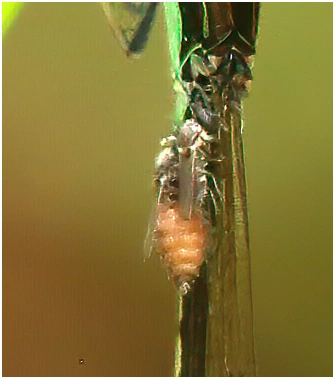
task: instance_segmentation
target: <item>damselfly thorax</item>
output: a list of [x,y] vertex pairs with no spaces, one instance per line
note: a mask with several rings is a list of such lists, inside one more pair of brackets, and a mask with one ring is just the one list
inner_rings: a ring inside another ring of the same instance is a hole
[[[157,205],[154,213],[152,225],[150,225],[146,243],[148,256],[154,251],[159,254],[169,276],[174,282],[181,294],[186,294],[191,287],[192,283],[199,274],[200,267],[205,259],[207,252],[215,243],[215,232],[216,220],[222,200],[221,192],[215,179],[209,169],[212,158],[212,146],[217,142],[215,137],[211,136],[194,120],[190,119],[185,121],[182,127],[178,129],[170,136],[161,141],[162,150],[156,160],[155,183],[157,191]],[[216,163],[221,163],[222,158],[215,158]]]

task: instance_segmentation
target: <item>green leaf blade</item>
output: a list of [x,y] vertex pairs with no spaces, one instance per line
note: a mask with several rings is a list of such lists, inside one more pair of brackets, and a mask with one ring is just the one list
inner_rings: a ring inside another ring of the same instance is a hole
[[24,3],[20,2],[3,2],[2,5],[2,33],[3,37],[7,32],[19,13]]

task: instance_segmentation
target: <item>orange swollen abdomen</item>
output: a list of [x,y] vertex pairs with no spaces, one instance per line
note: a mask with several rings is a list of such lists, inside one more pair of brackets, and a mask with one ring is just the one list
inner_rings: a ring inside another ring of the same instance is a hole
[[192,214],[191,219],[186,220],[181,217],[177,206],[171,207],[162,204],[158,206],[157,215],[156,233],[157,237],[157,252],[160,256],[170,278],[172,278],[178,287],[182,285],[186,282],[192,282],[199,274],[200,267],[204,260],[207,246],[208,232],[204,222],[204,218],[199,214]]

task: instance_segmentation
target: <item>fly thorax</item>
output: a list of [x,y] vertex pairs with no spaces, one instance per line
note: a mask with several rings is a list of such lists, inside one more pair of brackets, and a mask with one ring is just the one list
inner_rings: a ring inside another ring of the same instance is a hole
[[187,119],[181,127],[177,137],[177,144],[179,148],[190,147],[194,144],[202,131],[202,126],[193,119]]

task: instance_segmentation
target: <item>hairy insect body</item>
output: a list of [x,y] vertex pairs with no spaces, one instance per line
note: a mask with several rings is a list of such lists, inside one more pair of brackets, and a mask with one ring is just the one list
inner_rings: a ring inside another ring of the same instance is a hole
[[182,295],[186,294],[190,289],[193,282],[199,274],[200,268],[206,257],[206,252],[213,243],[213,215],[216,211],[210,208],[211,203],[215,209],[215,202],[219,195],[213,184],[213,179],[207,168],[208,162],[206,155],[212,139],[195,120],[186,120],[183,126],[172,135],[162,140],[161,144],[163,148],[156,161],[155,182],[157,190],[157,203],[153,223],[148,233],[146,243],[149,247],[149,255],[154,251],[159,255],[168,275],[172,279]]

